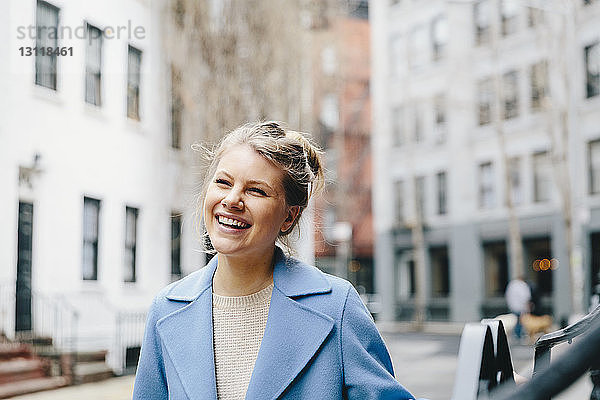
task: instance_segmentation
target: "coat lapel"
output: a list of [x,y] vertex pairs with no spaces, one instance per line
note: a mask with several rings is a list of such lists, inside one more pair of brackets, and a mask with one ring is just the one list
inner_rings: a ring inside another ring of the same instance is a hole
[[181,301],[189,301],[189,304],[171,314],[166,316],[157,322],[157,330],[189,399],[192,400],[209,399],[213,400],[217,398],[216,387],[212,326],[212,278],[216,265],[216,256],[208,265],[199,272],[204,272],[196,277],[190,276],[182,281],[167,294],[167,299]]
[[332,318],[294,300],[292,297],[331,291],[329,284],[320,271],[302,264],[292,259],[287,259],[278,251],[274,273],[274,287],[271,300],[267,324],[246,396],[247,399],[275,399],[288,387],[305,367],[331,332],[334,323]]

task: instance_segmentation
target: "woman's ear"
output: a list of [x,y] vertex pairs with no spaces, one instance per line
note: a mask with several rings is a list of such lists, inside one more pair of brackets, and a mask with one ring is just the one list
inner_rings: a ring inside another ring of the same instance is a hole
[[283,223],[280,229],[280,233],[284,234],[288,232],[294,224],[294,223],[300,212],[300,206],[290,206],[292,207],[288,207],[287,212],[286,218]]

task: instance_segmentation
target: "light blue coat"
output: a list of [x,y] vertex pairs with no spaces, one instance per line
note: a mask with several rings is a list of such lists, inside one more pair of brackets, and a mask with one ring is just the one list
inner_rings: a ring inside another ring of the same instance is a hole
[[[274,283],[267,324],[245,399],[361,399],[413,399],[412,395],[395,380],[390,357],[369,313],[355,290],[349,282],[324,273],[295,259],[287,257],[277,248],[274,271]],[[217,399],[212,334],[212,278],[217,265],[215,256],[207,266],[183,279],[168,286],[157,295],[150,309],[135,382],[133,399],[140,400],[166,399],[181,400]]]

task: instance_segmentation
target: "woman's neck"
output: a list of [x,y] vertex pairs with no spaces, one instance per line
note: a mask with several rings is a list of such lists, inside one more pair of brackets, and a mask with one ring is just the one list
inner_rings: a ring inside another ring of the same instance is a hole
[[252,260],[247,257],[237,257],[221,254],[217,254],[218,260],[218,265],[213,278],[213,293],[225,296],[243,296],[255,293],[268,286],[273,281],[273,261],[274,253],[267,257],[263,257],[257,260]]

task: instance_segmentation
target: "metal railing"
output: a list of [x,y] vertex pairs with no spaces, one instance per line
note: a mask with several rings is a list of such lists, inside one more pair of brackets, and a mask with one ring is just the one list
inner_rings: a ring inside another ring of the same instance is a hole
[[[455,384],[452,400],[479,400],[483,399],[506,400],[510,399],[529,400],[547,400],[566,389],[589,370],[593,386],[590,400],[600,400],[600,305],[595,310],[576,323],[558,331],[544,335],[535,344],[535,364],[533,378],[525,384],[516,386],[514,381],[512,361],[504,327],[500,320],[484,320],[480,323],[472,323],[466,324],[461,338]],[[577,337],[576,343],[558,359],[550,364],[550,354],[553,347],[561,343],[571,343]]]
[[[146,312],[121,312],[116,313],[116,320],[114,338],[112,346],[107,357],[107,361],[109,365],[117,375],[121,375],[134,373],[137,362],[145,328],[146,316]],[[133,352],[128,355],[128,351]],[[133,362],[129,361],[133,358]]]

